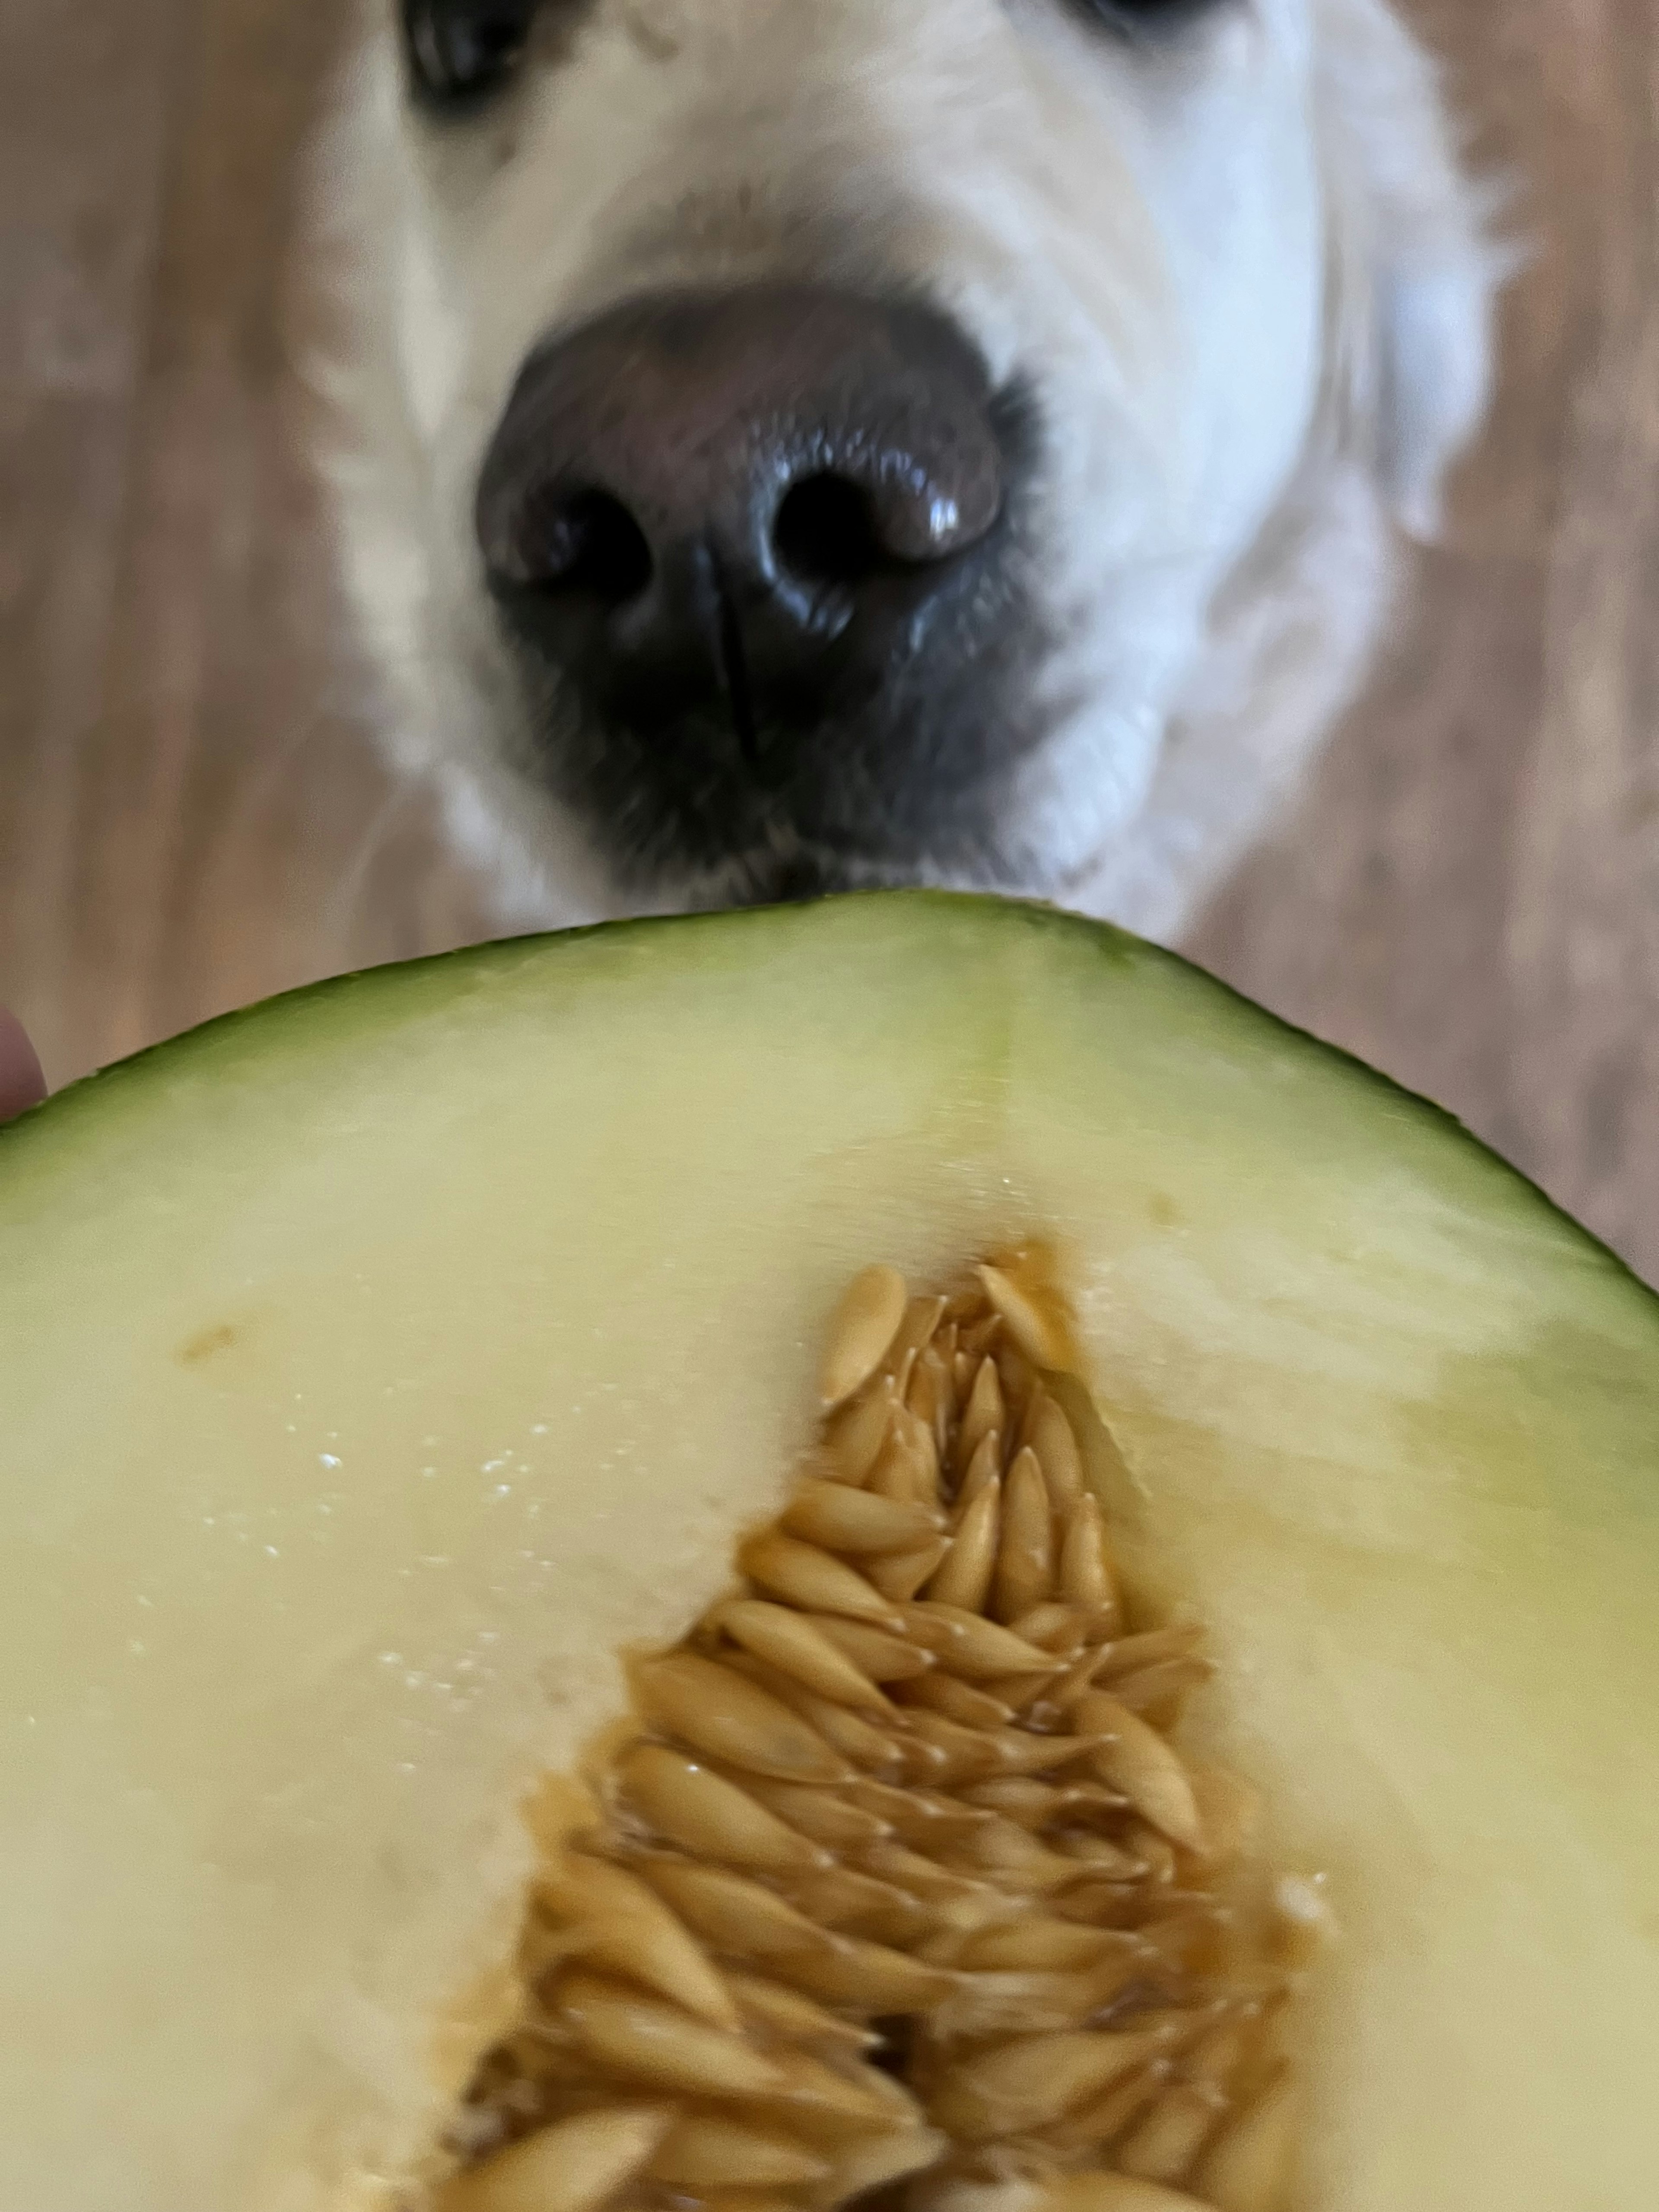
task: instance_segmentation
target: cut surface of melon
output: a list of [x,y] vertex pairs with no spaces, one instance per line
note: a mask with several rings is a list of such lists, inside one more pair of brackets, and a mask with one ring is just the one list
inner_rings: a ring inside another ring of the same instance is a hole
[[1627,2212],[1651,2193],[1659,1989],[1659,1316],[1618,1265],[1443,1118],[1145,947],[1041,911],[903,896],[514,945],[326,987],[203,1032],[70,1093],[0,1139],[0,2202],[64,2212],[327,2212],[397,2205],[510,2012],[509,1975],[536,1851],[524,1808],[626,1709],[625,1650],[673,1642],[727,1589],[743,1531],[778,1514],[816,1413],[821,1336],[848,1277],[878,1256],[923,1281],[1034,1234],[1062,1250],[1087,1377],[1127,1466],[1108,1508],[1139,1584],[1202,1609],[1220,1673],[1193,1713],[1193,1742],[1261,1790],[1274,1862],[1319,1875],[1341,1936],[1309,2002],[1304,2195],[1310,2212]]

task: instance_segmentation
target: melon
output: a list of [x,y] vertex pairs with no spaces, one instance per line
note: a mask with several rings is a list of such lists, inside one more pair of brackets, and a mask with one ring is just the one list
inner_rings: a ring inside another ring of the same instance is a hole
[[1659,1301],[1455,1124],[1158,951],[1045,909],[920,893],[525,939],[331,983],[214,1024],[72,1089],[0,1136],[0,2203],[29,2212],[827,2212],[854,2201],[940,2212],[1630,2212],[1652,2200],[1659,2137]]

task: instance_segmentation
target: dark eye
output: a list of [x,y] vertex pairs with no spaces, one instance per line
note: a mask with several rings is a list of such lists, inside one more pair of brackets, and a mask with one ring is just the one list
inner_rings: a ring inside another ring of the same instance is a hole
[[1070,0],[1076,13],[1086,21],[1128,38],[1176,33],[1200,17],[1218,12],[1227,0]]
[[401,0],[404,40],[413,82],[421,96],[437,105],[453,107],[490,91],[508,75],[525,43],[540,0]]

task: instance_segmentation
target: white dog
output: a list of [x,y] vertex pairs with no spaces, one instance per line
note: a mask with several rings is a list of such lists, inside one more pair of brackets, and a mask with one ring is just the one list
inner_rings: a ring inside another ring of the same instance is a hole
[[1021,889],[1167,937],[1262,827],[1360,677],[1389,603],[1396,534],[1431,529],[1442,472],[1484,412],[1495,268],[1480,195],[1461,174],[1431,65],[1382,0],[372,0],[319,179],[349,335],[331,377],[342,429],[330,456],[349,590],[390,690],[386,737],[400,767],[439,783],[459,837],[489,864],[507,926],[769,898],[897,881]]

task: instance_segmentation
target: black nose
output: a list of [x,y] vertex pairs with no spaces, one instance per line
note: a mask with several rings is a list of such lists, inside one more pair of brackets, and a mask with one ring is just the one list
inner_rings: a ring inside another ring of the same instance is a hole
[[477,529],[492,586],[534,641],[605,719],[644,736],[719,720],[750,760],[784,734],[820,722],[831,690],[844,713],[868,702],[917,647],[937,597],[997,522],[1004,501],[1004,457],[986,370],[975,349],[948,319],[927,308],[817,287],[780,285],[636,298],[538,350],[523,370],[484,463],[477,501]]

